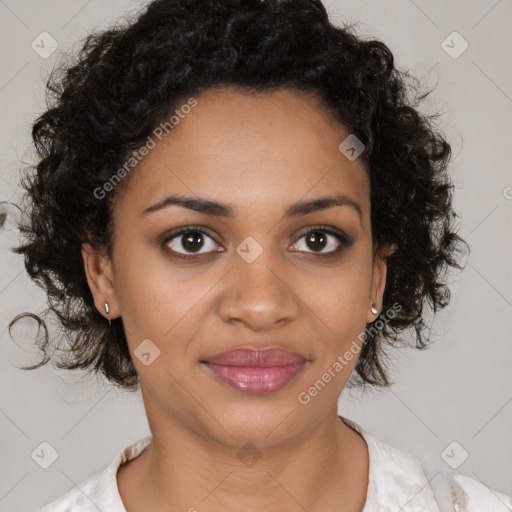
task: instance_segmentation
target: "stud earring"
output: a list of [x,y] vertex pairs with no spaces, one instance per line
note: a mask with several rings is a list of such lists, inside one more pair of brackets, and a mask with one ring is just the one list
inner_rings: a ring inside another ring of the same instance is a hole
[[[110,309],[108,303],[105,303],[104,306],[105,312],[108,316]],[[110,333],[111,322],[110,318],[108,318],[109,324],[109,331]]]
[[378,310],[373,306],[372,306],[371,311],[375,316],[378,312]]

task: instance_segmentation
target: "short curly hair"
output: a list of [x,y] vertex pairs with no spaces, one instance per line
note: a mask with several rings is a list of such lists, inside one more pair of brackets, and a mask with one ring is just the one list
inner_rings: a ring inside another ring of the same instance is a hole
[[[381,314],[370,325],[379,325],[366,338],[348,387],[389,387],[386,344],[394,347],[399,333],[414,326],[414,348],[424,349],[430,340],[425,336],[424,307],[427,301],[434,313],[448,304],[451,294],[443,278],[449,266],[461,269],[455,255],[464,240],[454,232],[453,187],[447,169],[452,148],[435,126],[436,115],[422,114],[417,107],[431,91],[423,92],[420,81],[408,71],[396,68],[391,50],[382,41],[360,37],[351,25],[333,26],[320,0],[154,0],[128,21],[85,36],[74,60],[55,67],[46,81],[46,110],[32,125],[32,137],[39,163],[28,167],[21,181],[29,219],[19,225],[26,242],[13,250],[24,255],[27,273],[47,293],[48,307],[41,315],[56,314],[70,345],[56,367],[88,369],[104,376],[114,385],[135,391],[141,383],[127,345],[122,318],[112,320],[111,328],[95,307],[85,274],[81,252],[83,242],[111,254],[113,205],[124,187],[119,185],[104,201],[93,194],[122,166],[135,148],[139,148],[159,123],[181,104],[182,99],[215,87],[235,87],[242,91],[259,92],[287,89],[312,93],[364,144],[363,160],[370,176],[372,237],[378,248],[394,243],[395,253],[385,255],[388,269],[382,312],[400,303],[394,317],[380,323]],[[45,323],[37,316],[46,334],[35,342],[44,355],[42,362],[22,369],[35,369],[48,362],[50,341]],[[10,322],[9,329],[21,317],[32,313],[22,313]]]

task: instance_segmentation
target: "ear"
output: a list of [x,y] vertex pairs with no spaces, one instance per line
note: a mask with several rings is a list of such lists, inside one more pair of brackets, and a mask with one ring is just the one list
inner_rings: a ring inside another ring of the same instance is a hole
[[[396,251],[397,246],[395,244],[376,251],[374,258],[370,298],[370,302],[368,306],[367,323],[373,322],[381,312],[384,292],[386,284],[387,266],[386,258]],[[377,310],[377,314],[373,314],[371,310],[373,305]]]
[[[104,317],[112,319],[119,316],[119,309],[114,287],[113,278],[112,264],[108,256],[105,251],[98,251],[92,248],[90,244],[84,243],[81,250],[84,263],[84,268],[88,284],[94,299],[95,306]],[[108,303],[109,309],[108,315],[105,310],[105,303]]]

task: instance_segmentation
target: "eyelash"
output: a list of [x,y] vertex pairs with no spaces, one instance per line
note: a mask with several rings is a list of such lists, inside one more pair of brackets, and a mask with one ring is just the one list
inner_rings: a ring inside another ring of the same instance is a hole
[[[318,256],[325,258],[332,257],[342,252],[342,250],[351,246],[354,241],[341,232],[327,225],[317,225],[299,233],[296,243],[305,236],[314,232],[320,232],[334,236],[340,244],[337,249],[326,253],[305,252],[308,254]],[[168,243],[181,235],[189,233],[200,233],[209,237],[216,243],[211,234],[200,226],[191,225],[174,230],[169,233],[162,242],[162,247],[170,253],[173,257],[189,260],[207,254],[211,254],[211,252],[185,255],[177,252],[171,249],[166,248]],[[224,252],[222,251],[212,251],[215,252]],[[295,251],[300,253],[301,251]]]

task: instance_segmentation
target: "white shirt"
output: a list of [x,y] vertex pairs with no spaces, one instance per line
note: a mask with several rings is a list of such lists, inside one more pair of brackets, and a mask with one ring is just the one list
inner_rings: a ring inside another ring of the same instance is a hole
[[[340,416],[340,419],[363,436],[367,444],[369,453],[369,482],[366,501],[362,512],[512,512],[512,497],[488,488],[480,482],[466,476],[451,473],[438,466],[433,466],[398,448],[385,443],[352,421]],[[90,477],[55,500],[44,507],[41,512],[126,512],[117,487],[117,471],[122,464],[138,456],[148,446],[153,437],[149,435],[132,443],[121,450],[110,465],[101,472]]]

